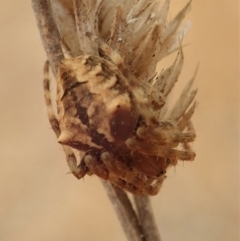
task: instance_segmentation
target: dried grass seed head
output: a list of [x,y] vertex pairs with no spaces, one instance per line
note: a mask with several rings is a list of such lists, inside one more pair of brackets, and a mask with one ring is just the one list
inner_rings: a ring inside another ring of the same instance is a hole
[[[72,6],[71,1],[53,0],[51,2],[64,46],[72,53],[71,59],[65,59],[59,66],[57,85],[57,104],[58,110],[57,117],[54,116],[50,97],[49,84],[45,84],[45,95],[50,120],[55,126],[54,130],[58,138],[58,142],[63,145],[71,172],[78,178],[82,178],[86,174],[90,175],[95,174],[101,178],[108,180],[119,187],[136,194],[146,194],[153,195],[157,194],[165,177],[166,169],[172,165],[176,165],[178,160],[193,160],[195,155],[190,146],[190,142],[194,141],[195,135],[191,120],[195,107],[193,103],[196,94],[195,90],[190,93],[193,78],[188,84],[173,109],[168,111],[165,103],[177,80],[181,71],[183,62],[183,55],[178,38],[184,34],[185,28],[178,33],[178,29],[183,19],[190,8],[190,1],[172,21],[167,24],[167,17],[170,1],[166,0],[159,11],[159,2],[154,0],[136,1],[129,1],[125,0],[115,1],[97,0],[85,1],[74,0]],[[156,72],[157,62],[177,48],[179,48],[179,53],[173,65],[160,74]],[[71,148],[77,149],[83,154],[79,166]],[[48,73],[48,66],[45,70],[45,82],[49,82]],[[58,127],[56,132],[56,122]]]

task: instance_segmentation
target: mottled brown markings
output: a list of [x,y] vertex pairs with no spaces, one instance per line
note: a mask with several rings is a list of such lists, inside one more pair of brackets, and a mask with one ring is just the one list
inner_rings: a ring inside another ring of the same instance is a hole
[[123,90],[122,86],[121,85],[120,77],[117,73],[116,77],[116,81],[115,85],[110,88],[110,89],[114,89],[113,88],[119,91],[120,94]]
[[58,120],[54,117],[50,119],[50,122],[52,127],[54,131],[57,135],[58,136],[59,136],[61,132],[59,126]]
[[87,108],[83,107],[82,107],[80,103],[77,103],[76,106],[77,112],[77,116],[81,121],[83,124],[89,126],[89,118],[87,114]]
[[124,153],[129,155],[129,151],[128,151],[126,146],[124,145],[123,145],[120,147],[117,146],[113,143],[108,141],[104,134],[98,133],[94,128],[90,128],[89,133],[92,138],[93,142],[104,147],[101,151],[108,151],[114,154],[115,155],[119,155],[121,153],[122,156]]
[[72,89],[69,91],[70,96],[71,96],[73,101],[76,102],[78,99],[78,97]]
[[71,91],[69,90],[65,92],[64,93],[64,97],[61,98],[63,99],[61,99],[65,114],[72,115],[74,110],[73,109],[74,105],[73,107],[72,100],[73,96],[71,95]]
[[72,141],[74,142],[69,142],[65,144],[64,142],[64,144],[69,146],[75,149],[82,151],[87,151],[92,148],[88,145],[78,141]]
[[127,93],[131,94],[128,89],[129,88],[126,84],[122,82],[122,76],[119,76],[121,75],[117,73],[115,76],[116,77],[116,81],[115,85],[114,85],[110,88],[109,88],[110,90],[113,89],[118,91],[120,93],[118,94]]
[[[69,138],[62,139],[63,144],[85,152],[85,154],[79,166],[83,174],[76,173],[80,178],[88,172],[103,177],[101,170],[105,170],[110,173],[109,180],[119,186],[134,193],[146,193],[152,195],[157,193],[163,180],[166,169],[169,165],[176,165],[177,159],[188,160],[194,159],[194,154],[187,146],[184,133],[179,132],[174,126],[166,127],[156,118],[153,109],[159,109],[163,106],[158,103],[160,98],[151,98],[146,89],[134,76],[126,67],[122,58],[115,52],[110,56],[111,51],[107,54],[100,50],[100,54],[103,58],[96,56],[83,56],[70,60],[64,60],[59,69],[58,98],[59,118],[60,126],[63,132],[69,133]],[[114,171],[106,166],[101,159],[101,154],[108,151],[111,155],[109,162],[113,161],[120,171],[119,175],[112,177]],[[151,130],[157,129],[162,124],[161,132],[157,137],[151,134],[151,138],[145,134],[139,135],[140,128],[145,126]],[[174,149],[179,142],[184,143],[183,147],[184,151]],[[52,127],[59,121],[49,117]],[[180,135],[175,138],[171,134],[174,129]],[[157,80],[159,85],[165,85],[164,81]],[[59,127],[53,127],[55,132],[60,132]],[[162,143],[166,134],[169,138]],[[155,149],[159,151],[154,152],[152,147],[153,143]],[[43,88],[48,89],[48,84]],[[158,86],[158,91],[163,89]],[[162,74],[158,77],[163,78]],[[86,156],[87,161],[83,160]],[[48,105],[52,105],[49,101]]]
[[91,66],[93,68],[99,65],[99,58],[95,56],[90,56],[86,58],[85,61],[84,65]]
[[102,71],[97,75],[101,75],[103,76],[107,79],[108,79],[113,76],[115,75],[115,73],[108,65],[104,60],[102,63],[101,61],[101,65]]
[[125,78],[130,79],[131,77],[130,71],[125,67],[123,63],[122,63],[118,65],[118,67],[121,71],[121,72]]
[[71,86],[71,90],[72,89],[79,87],[79,86],[87,83],[88,81],[79,82],[77,81]]
[[90,127],[89,133],[96,144],[103,146],[108,149],[112,149],[113,143],[109,142],[106,138],[104,134],[98,133],[95,129]]
[[84,160],[84,156],[80,161],[80,162],[77,167],[80,171],[81,169],[84,177],[86,173],[87,174],[89,170],[89,169],[86,164]]
[[[68,90],[64,91],[68,94],[65,94],[65,99],[63,100],[65,112],[69,112],[67,111],[75,107],[76,111],[76,115],[75,116],[80,119],[80,120],[84,125],[88,126],[89,135],[92,139],[92,141],[98,145],[103,146],[104,146],[106,150],[116,153],[113,143],[109,142],[106,138],[104,134],[99,133],[95,130],[96,126],[90,125],[89,121],[89,117],[87,113],[87,111],[88,107],[93,100],[93,95],[89,91],[88,87],[82,83],[78,82],[75,82],[72,86],[72,88]],[[100,117],[99,121],[102,119],[101,114],[104,110],[104,106],[100,104],[95,107],[95,109],[94,116],[91,117],[95,119],[96,120]],[[77,149],[81,150],[82,147],[83,149],[83,144],[75,143],[69,143],[70,146]],[[91,147],[87,147],[90,149],[91,151]]]
[[[73,85],[69,86],[68,88],[64,89],[64,92],[61,98],[62,101],[66,95],[70,92],[70,95],[74,95],[71,93],[73,93],[73,89],[79,86],[80,85],[87,83],[85,82],[87,81],[83,82],[73,82]],[[74,101],[78,100],[76,98],[75,97]]]
[[76,102],[77,102],[81,105],[87,108],[88,108],[90,104],[91,104],[94,99],[94,94],[91,93],[87,84],[87,82],[84,82],[86,83],[77,86],[76,88],[72,89],[72,94],[73,94],[77,97]]
[[[89,92],[87,85],[86,86],[87,81],[83,82],[74,82],[70,89],[66,89],[62,98],[63,102],[64,104],[65,102],[64,108],[66,112],[67,112],[69,108],[75,108],[76,110],[76,114],[75,116],[80,119],[83,124],[89,126],[89,118],[87,114],[87,110],[88,106],[86,104],[87,101],[87,104],[90,104],[92,100],[91,94]],[[64,97],[66,97],[66,101],[63,100]]]
[[103,49],[99,48],[99,56],[113,63],[112,59],[110,58],[108,54],[106,54],[106,53]]
[[70,89],[73,83],[73,80],[74,82],[75,83],[74,79],[71,73],[73,71],[66,71],[63,65],[62,67],[62,71],[60,73],[60,80],[64,90],[66,89]]
[[157,118],[154,116],[152,116],[149,120],[152,126],[153,126],[157,127],[159,123]]
[[136,120],[135,116],[131,116],[132,113],[125,109],[124,106],[118,105],[116,110],[112,113],[110,121],[109,120],[110,125],[110,129],[113,137],[114,137],[120,142],[124,142],[133,132],[137,123],[137,118]]
[[[88,126],[89,135],[91,136],[93,142],[99,145],[104,146],[109,150],[113,150],[112,149],[113,144],[107,141],[106,137],[102,134],[98,133],[95,129],[97,127],[90,125],[89,121],[89,117],[87,113],[87,111],[88,107],[93,100],[93,96],[89,91],[88,87],[84,85],[79,86],[78,84],[77,88],[73,89],[74,90],[69,91],[69,98],[72,98],[73,101],[67,100],[67,103],[72,103],[72,107],[76,109],[76,117],[78,117],[84,125]],[[101,115],[100,115],[103,110],[102,108],[105,106],[100,105],[96,105],[94,115],[95,116],[91,117],[95,119],[100,118],[99,121],[101,120]],[[69,106],[65,105],[65,110],[67,110]]]
[[44,78],[44,89],[48,89],[46,90],[50,89],[50,84],[48,80]]

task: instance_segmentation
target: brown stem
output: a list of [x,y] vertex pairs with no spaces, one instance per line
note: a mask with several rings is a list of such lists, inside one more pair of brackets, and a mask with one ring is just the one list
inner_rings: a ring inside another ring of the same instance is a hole
[[143,233],[147,241],[161,241],[160,235],[157,228],[154,217],[149,196],[145,195],[140,195],[138,196],[134,196],[134,199],[136,206],[137,209],[139,222],[142,228]]
[[32,5],[35,15],[40,34],[45,51],[46,51],[47,57],[49,61],[54,75],[56,76],[57,72],[58,65],[59,63],[64,57],[61,46],[61,40],[59,32],[55,23],[53,19],[52,8],[51,10],[50,2],[47,0],[32,0]]
[[129,241],[148,241],[144,236],[141,226],[139,224],[138,218],[127,195],[124,191],[117,187],[115,187],[110,183],[106,181],[102,181],[103,185],[116,212],[119,220],[124,230],[126,236]]

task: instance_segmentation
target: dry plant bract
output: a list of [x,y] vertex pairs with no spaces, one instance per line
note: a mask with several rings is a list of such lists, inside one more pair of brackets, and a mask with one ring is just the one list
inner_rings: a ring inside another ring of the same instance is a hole
[[[57,85],[57,115],[55,115],[52,105],[49,80],[49,69],[47,61],[44,69],[45,77],[44,81],[45,97],[50,122],[59,142],[63,147],[71,173],[79,179],[85,176],[94,174],[131,193],[153,195],[157,194],[165,178],[167,168],[177,164],[178,160],[192,161],[196,155],[191,148],[190,143],[194,141],[195,135],[191,119],[195,109],[194,99],[196,94],[196,90],[190,91],[193,81],[193,77],[183,91],[175,105],[170,109],[166,108],[168,97],[177,81],[183,65],[183,54],[180,42],[185,32],[186,27],[179,28],[183,19],[190,8],[190,1],[171,21],[167,21],[169,5],[169,0],[165,1],[159,9],[159,1],[149,0],[142,1],[118,0],[113,1],[101,0],[76,0],[72,1],[52,0],[51,3],[55,18],[61,37],[62,45],[68,53],[58,66]],[[176,49],[178,53],[175,60],[171,66],[160,73],[156,72],[157,63]],[[81,163],[77,162],[75,149],[79,154]]]

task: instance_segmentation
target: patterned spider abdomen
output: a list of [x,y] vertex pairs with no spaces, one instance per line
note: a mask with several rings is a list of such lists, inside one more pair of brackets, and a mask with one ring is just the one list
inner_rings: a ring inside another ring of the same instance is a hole
[[63,60],[59,67],[57,87],[57,103],[60,129],[61,131],[58,141],[63,144],[68,145],[80,150],[88,150],[91,148],[101,149],[103,148],[108,149],[110,143],[121,144],[134,133],[139,117],[139,109],[136,101],[133,95],[130,91],[126,78],[122,74],[114,63],[110,61],[97,56],[84,55],[74,59],[67,59]]

